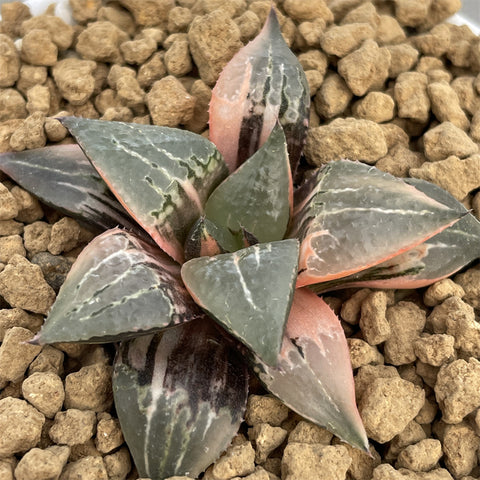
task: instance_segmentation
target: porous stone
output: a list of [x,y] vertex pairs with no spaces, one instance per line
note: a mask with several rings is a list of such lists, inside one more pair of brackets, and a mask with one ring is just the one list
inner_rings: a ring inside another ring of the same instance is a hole
[[441,366],[451,360],[455,357],[455,350],[454,345],[455,341],[455,337],[451,335],[439,334],[422,334],[422,336],[415,341],[413,346],[415,354],[422,362],[437,367]]
[[407,447],[415,444],[427,438],[426,433],[420,424],[416,421],[412,419],[399,434],[394,437],[390,443],[388,450],[385,455],[385,459],[390,461],[397,458],[400,452]]
[[137,76],[137,80],[141,88],[146,88],[151,86],[155,81],[159,80],[167,75],[166,67],[163,60],[164,56],[164,52],[155,52],[152,56],[147,62],[140,66]]
[[381,457],[372,445],[369,446],[369,453],[367,453],[346,443],[338,441],[336,438],[335,443],[344,446],[347,450],[347,454],[351,459],[351,463],[348,469],[346,478],[351,478],[351,480],[357,480],[372,479],[373,469],[381,463]]
[[287,14],[294,20],[299,22],[313,20],[319,18],[323,19],[325,23],[331,23],[333,20],[333,15],[327,4],[324,0],[313,0],[307,3],[303,2],[300,0],[284,0],[283,6]]
[[53,418],[58,411],[62,408],[65,394],[62,380],[57,374],[50,372],[36,372],[27,377],[22,384],[22,393],[24,398],[48,418]]
[[43,85],[46,83],[48,74],[46,66],[37,66],[25,64],[22,64],[20,68],[19,78],[16,84],[16,89],[23,94],[26,95],[26,92],[32,87],[36,85]]
[[367,386],[359,402],[359,411],[365,426],[368,436],[372,439],[380,443],[386,443],[403,430],[408,423],[418,414],[425,400],[425,394],[422,388],[417,386],[410,382],[399,378],[378,378]]
[[379,22],[376,31],[375,39],[379,45],[385,46],[395,44],[399,44],[403,42],[406,38],[405,32],[397,20],[393,16],[386,14],[382,15],[379,15]]
[[82,478],[100,480],[109,480],[104,461],[103,461],[102,457],[96,456],[86,456],[73,462],[67,464],[62,473],[61,480],[75,480]]
[[157,47],[157,43],[152,37],[145,36],[136,40],[131,40],[124,42],[120,45],[120,50],[124,58],[127,63],[132,64],[141,65],[156,51]]
[[7,187],[0,183],[0,219],[3,221],[12,219],[16,217],[18,213],[18,206],[15,198],[8,189]]
[[441,442],[436,439],[425,439],[413,445],[410,445],[400,452],[398,459],[396,464],[397,468],[406,468],[413,471],[423,472],[432,470],[443,455]]
[[39,201],[28,192],[17,186],[15,186],[11,189],[11,193],[14,197],[18,206],[19,212],[15,218],[19,221],[27,224],[33,222],[42,218],[44,214]]
[[189,51],[188,40],[176,40],[165,53],[164,62],[168,73],[173,76],[180,77],[189,73],[193,67]]
[[23,36],[32,30],[37,29],[44,30],[48,32],[53,43],[57,46],[59,51],[67,50],[72,45],[74,36],[74,28],[59,17],[58,16],[43,14],[45,15],[38,15],[24,21],[21,26],[21,31]]
[[207,85],[212,86],[216,81],[220,73],[227,63],[242,46],[240,39],[240,31],[236,23],[222,10],[218,9],[208,14],[197,17],[192,21],[188,33],[188,38],[191,54],[198,68],[200,77]]
[[355,325],[359,323],[361,311],[361,307],[362,303],[367,296],[373,291],[369,289],[366,288],[358,290],[352,296],[342,303],[341,312],[341,318],[346,322],[352,325]]
[[383,291],[376,291],[369,294],[363,301],[361,305],[361,313],[359,323],[364,339],[371,345],[378,345],[388,339],[391,334],[391,327],[386,317],[387,301],[387,294]]
[[130,454],[126,447],[122,447],[122,448],[112,454],[106,455],[103,458],[107,475],[109,480],[122,480],[126,478],[132,467],[132,464]]
[[476,78],[471,75],[462,75],[453,79],[450,85],[457,95],[461,108],[472,116],[476,114],[480,107],[480,96],[475,86]]
[[120,0],[119,3],[131,13],[137,25],[148,27],[151,26],[163,25],[167,23],[168,15],[169,11],[175,6],[175,2],[172,0],[152,0],[148,1],[142,0]]
[[23,123],[10,137],[10,145],[12,150],[17,151],[22,151],[26,149],[32,149],[41,148],[46,145],[46,136],[44,131],[45,115],[43,112],[37,111],[28,116]]
[[50,34],[48,31],[41,29],[32,29],[22,38],[21,56],[22,60],[32,65],[47,66],[53,66],[57,62],[58,50],[57,45],[53,42]]
[[27,91],[27,102],[26,107],[29,114],[36,112],[40,112],[46,115],[50,111],[51,97],[49,87],[45,85],[35,85]]
[[234,445],[230,446],[222,457],[218,460],[215,463],[212,470],[213,477],[217,480],[228,480],[236,476],[244,476],[252,473],[255,469],[255,451],[249,441],[238,445]]
[[383,364],[384,362],[383,356],[378,350],[375,346],[371,346],[365,341],[361,339],[357,338],[347,338],[347,342],[349,347],[350,357],[352,368],[355,369],[365,365],[373,364],[374,365]]
[[[0,122],[0,154],[11,150],[10,147],[10,140],[11,136],[15,130],[22,126],[23,120],[19,119],[13,119]],[[10,220],[6,220],[7,223],[4,223],[4,225],[11,224]],[[0,224],[6,221],[4,220],[0,220]],[[0,202],[0,212],[2,207]],[[0,228],[0,232],[2,232],[2,228]]]
[[8,236],[0,237],[0,263],[7,263],[13,255],[26,256],[26,251],[24,247],[22,237],[19,235],[12,235]]
[[465,291],[465,295],[463,296],[463,300],[470,305],[475,308],[480,308],[480,270],[478,267],[469,269],[465,272],[455,276],[455,283],[459,284]]
[[375,34],[375,30],[367,23],[354,23],[338,26],[333,26],[326,31],[321,37],[320,42],[323,51],[330,55],[334,55],[341,58],[352,52],[360,46],[364,40],[373,38]]
[[468,362],[462,359],[457,360],[440,368],[434,389],[436,398],[442,412],[442,420],[446,423],[453,424],[461,422],[464,417],[480,406],[480,362],[474,358],[469,358]]
[[31,375],[37,372],[48,372],[53,373],[60,376],[63,372],[63,366],[64,356],[63,352],[56,348],[50,345],[45,345],[41,351],[38,355],[31,363],[28,370],[28,374]]
[[260,424],[256,424],[249,432],[249,438],[253,443],[255,447],[255,462],[262,465],[273,450],[280,446],[287,436],[287,431],[280,427],[274,427],[267,423]]
[[180,82],[181,81],[170,75],[155,82],[146,97],[148,108],[154,124],[164,126],[175,127],[180,124],[184,124],[191,120],[194,112],[195,100]]
[[38,332],[43,323],[43,316],[35,314],[30,314],[19,308],[0,309],[0,341],[3,341],[6,332],[13,327],[21,327],[29,330],[34,333]]
[[283,421],[288,417],[288,408],[284,405],[276,398],[271,396],[255,395],[250,395],[248,399],[245,420],[249,426],[253,426],[264,423],[268,423],[273,426],[280,426]]
[[14,38],[21,37],[21,26],[23,22],[31,17],[30,9],[27,5],[20,2],[9,2],[1,4],[2,28],[2,32]]
[[390,52],[384,48],[380,48],[374,40],[369,39],[364,41],[361,47],[344,57],[338,62],[337,67],[338,72],[344,79],[350,90],[357,96],[361,96],[370,91],[381,88],[388,77],[389,68],[391,59]]
[[319,166],[333,160],[345,158],[353,160],[360,160],[373,165],[378,159],[386,155],[388,150],[382,129],[375,123],[368,120],[349,118],[338,118],[327,125],[310,129],[308,133],[305,148],[305,154],[309,162],[314,165]]
[[67,252],[76,247],[79,243],[81,232],[79,224],[73,219],[68,217],[65,217],[51,226],[50,240],[47,248],[50,253],[54,255],[57,255],[63,252]]
[[8,120],[21,119],[27,117],[26,102],[22,95],[16,90],[12,88],[6,88],[4,89],[0,89],[0,122],[4,122]]
[[446,121],[435,127],[427,131],[423,136],[425,157],[429,160],[433,162],[446,159],[451,156],[455,156],[459,158],[465,158],[478,152],[478,147],[468,136],[465,132],[454,125],[450,122]]
[[329,445],[334,435],[324,428],[304,420],[300,420],[295,426],[288,436],[288,443],[299,443],[316,444]]
[[424,123],[428,121],[430,114],[430,100],[427,91],[428,78],[425,73],[417,72],[405,72],[398,75],[394,88],[394,97],[398,110],[398,116],[401,118],[407,118],[420,123]]
[[353,94],[341,76],[333,72],[326,75],[326,76],[315,95],[314,102],[316,112],[322,117],[327,119],[332,118],[344,112],[353,97]]
[[462,287],[449,278],[433,283],[425,292],[423,298],[425,305],[431,307],[435,306],[441,303],[448,298],[454,296],[461,298],[466,294]]
[[108,21],[112,23],[118,27],[123,31],[130,35],[134,34],[136,26],[133,18],[131,14],[126,10],[119,5],[115,4],[109,4],[105,6],[102,6],[98,11],[97,20],[102,21]]
[[102,4],[102,0],[69,0],[69,3],[72,10],[72,14],[75,21],[79,23],[85,23],[89,21],[93,21],[97,19],[98,12]]
[[49,431],[49,436],[55,443],[70,446],[76,445],[84,443],[94,436],[96,421],[96,417],[95,412],[88,410],[81,410],[70,408],[65,411],[58,412],[55,416],[54,422]]
[[398,143],[391,147],[390,147],[387,155],[376,162],[375,167],[397,177],[408,177],[411,169],[418,168],[424,163],[425,159],[423,155],[419,152],[412,151],[409,147],[401,143]]
[[10,261],[0,273],[0,295],[13,307],[18,307],[36,313],[47,314],[55,299],[55,292],[46,282],[39,267],[30,263],[27,259],[19,255],[14,255]]
[[354,115],[359,118],[373,121],[377,123],[382,123],[390,120],[394,117],[395,107],[395,103],[393,99],[390,95],[380,92],[370,92],[362,99],[355,103],[352,110]]
[[124,440],[118,419],[111,417],[111,415],[107,413],[103,413],[98,417],[97,431],[95,440],[95,444],[99,452],[103,454],[109,453],[122,445]]
[[43,480],[58,479],[63,469],[67,462],[71,449],[67,446],[58,446],[54,445],[45,449],[35,448],[28,451],[20,460],[15,469],[15,478],[18,480],[32,480],[33,477],[37,480]]
[[25,226],[23,236],[25,249],[29,252],[30,255],[33,255],[39,252],[43,252],[47,251],[48,245],[50,241],[51,233],[52,226],[46,222],[42,221],[37,221]]
[[45,421],[45,417],[33,407],[24,400],[11,397],[7,397],[0,400],[0,431],[3,433],[0,436],[0,457],[6,457],[18,453],[27,451],[37,445],[40,440],[43,425]]
[[446,121],[451,122],[451,123],[462,130],[467,131],[470,125],[470,123],[465,113],[462,109],[460,105],[459,99],[454,89],[449,85],[442,82],[432,82],[427,86],[427,90],[431,103],[432,112],[440,123]]
[[[63,140],[67,136],[68,132],[66,128],[55,118],[47,117],[44,124],[44,128],[48,141],[53,142],[59,142]],[[55,116],[66,116],[60,112]]]
[[20,66],[20,58],[15,45],[8,35],[0,33],[0,87],[12,87],[19,78]]

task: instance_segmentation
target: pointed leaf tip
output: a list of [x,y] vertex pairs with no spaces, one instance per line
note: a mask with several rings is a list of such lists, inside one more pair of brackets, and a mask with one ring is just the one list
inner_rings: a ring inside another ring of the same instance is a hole
[[182,266],[181,274],[187,288],[196,302],[216,319],[220,325],[251,349],[268,364],[276,364],[281,345],[285,325],[291,305],[297,271],[298,243],[295,239],[259,244],[232,253],[194,259],[187,262]]

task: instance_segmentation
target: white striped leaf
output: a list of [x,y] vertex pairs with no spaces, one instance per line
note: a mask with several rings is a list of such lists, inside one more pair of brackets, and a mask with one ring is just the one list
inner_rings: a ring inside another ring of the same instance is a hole
[[293,186],[284,134],[281,126],[276,124],[266,143],[233,173],[222,182],[213,192],[207,201],[205,208],[206,217],[218,225],[233,232],[238,232],[243,228],[261,242],[268,242],[282,239],[285,235],[290,217],[293,201]]
[[278,120],[284,129],[287,140],[291,169],[294,174],[300,158],[307,132],[310,103],[310,90],[302,67],[283,39],[275,12],[272,8],[264,27],[258,36],[236,54],[223,70],[212,92],[209,114],[210,137],[225,158],[231,172],[251,156],[267,139]]
[[216,319],[224,328],[248,347],[267,363],[275,365],[277,360],[294,292],[298,260],[298,242],[294,239],[255,245],[232,253],[223,254],[212,257],[203,257],[190,260],[182,266],[181,275],[188,290],[196,302]]
[[92,166],[83,152],[78,145],[57,145],[40,149],[28,150],[21,152],[11,152],[0,154],[0,169],[9,176],[18,184],[37,197],[44,203],[66,214],[103,230],[120,225],[137,232],[142,231],[111,193],[107,186]]
[[113,388],[116,409],[124,436],[140,475],[155,480],[162,480],[168,477],[185,475],[195,478],[217,459],[228,446],[239,428],[246,406],[248,382],[248,374],[244,362],[238,357],[235,349],[219,335],[209,319],[202,319],[171,329],[162,334],[144,336],[121,344],[114,367]]
[[135,236],[119,229],[112,229],[95,238],[82,252],[72,267],[40,332],[33,341],[39,344],[58,342],[75,342],[100,343],[111,342],[155,331],[197,318],[201,313],[182,284],[179,273],[181,268],[157,247],[145,243]]
[[298,238],[301,244],[297,287],[339,279],[382,263],[413,248],[451,225],[465,214],[462,210],[450,208],[429,197],[404,181],[370,166],[346,160],[340,160],[329,164],[319,170],[296,192],[293,223],[288,236]]
[[439,187],[426,181],[415,179],[404,180],[432,198],[450,207],[464,212],[464,216],[454,224],[421,244],[391,259],[376,266],[340,279],[313,285],[309,288],[318,293],[340,288],[353,287],[365,287],[395,289],[404,288],[411,289],[424,287],[436,282],[453,274],[476,259],[480,258],[480,223],[462,204],[446,191]]
[[351,445],[368,452],[368,439],[355,403],[354,383],[348,346],[339,320],[325,302],[307,289],[296,289],[277,366],[273,367],[264,363],[257,356],[254,361],[254,370],[265,387],[286,405],[303,417],[327,429]]
[[158,245],[178,262],[184,262],[183,247],[187,234],[194,223],[203,213],[204,204],[212,191],[228,174],[227,168],[220,154],[213,144],[206,139],[190,132],[172,128],[95,120],[71,117],[66,117],[60,120],[69,129],[89,158],[93,165],[126,209],[150,235]]

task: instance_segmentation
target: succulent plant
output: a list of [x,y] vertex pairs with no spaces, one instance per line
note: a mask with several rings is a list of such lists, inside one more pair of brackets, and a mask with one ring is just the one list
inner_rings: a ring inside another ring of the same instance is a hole
[[139,473],[156,480],[175,475],[198,476],[230,444],[246,408],[249,364],[267,390],[304,417],[327,428],[349,443],[368,452],[368,440],[355,404],[353,377],[346,340],[339,320],[317,293],[348,286],[418,288],[450,275],[479,256],[480,223],[448,193],[427,182],[401,180],[362,163],[340,159],[308,173],[294,192],[294,180],[308,126],[309,90],[302,68],[283,40],[273,9],[260,35],[237,54],[226,67],[214,88],[210,111],[210,140],[181,129],[65,117],[61,120],[79,144],[0,155],[0,168],[42,201],[102,231],[82,252],[73,266],[35,342],[40,344],[56,342],[118,343],[113,380],[116,411]]

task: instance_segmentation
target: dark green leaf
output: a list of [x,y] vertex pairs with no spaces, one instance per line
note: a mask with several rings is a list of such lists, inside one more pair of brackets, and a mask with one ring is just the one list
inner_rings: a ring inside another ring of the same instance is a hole
[[259,244],[231,253],[210,257],[203,257],[190,260],[183,265],[181,272],[184,283],[196,302],[213,316],[223,327],[251,349],[266,363],[275,365],[281,345],[285,325],[291,305],[297,271],[298,243],[295,239],[263,244]]
[[73,266],[60,290],[56,300],[44,325],[34,341],[40,344],[58,342],[76,342],[99,343],[116,341],[126,338],[163,329],[167,327],[197,318],[201,313],[182,284],[179,274],[179,266],[157,247],[146,244],[133,235],[118,229],[112,229],[94,239],[81,253]]
[[266,143],[250,158],[216,188],[207,201],[205,211],[207,218],[211,220],[218,225],[235,232],[243,227],[261,242],[280,240],[284,237],[288,225],[293,197],[293,189],[283,129],[277,124]]
[[214,145],[204,138],[190,132],[172,128],[66,117],[61,122],[70,130],[94,166],[116,196],[129,212],[151,236],[163,250],[179,262],[183,262],[183,248],[186,236],[194,223],[203,213],[203,208],[207,198],[216,186],[225,178],[228,172],[226,165]]
[[208,319],[202,319],[171,329],[162,334],[141,337],[121,344],[114,368],[113,386],[116,409],[124,435],[140,475],[155,480],[162,480],[171,476],[187,475],[195,478],[220,456],[223,450],[227,448],[240,425],[246,405],[248,380],[246,368],[234,349],[220,336]]

